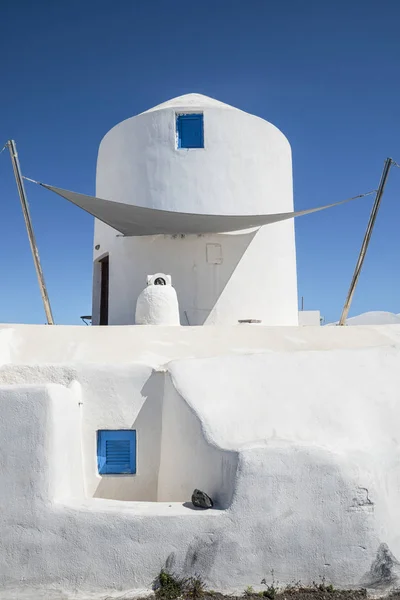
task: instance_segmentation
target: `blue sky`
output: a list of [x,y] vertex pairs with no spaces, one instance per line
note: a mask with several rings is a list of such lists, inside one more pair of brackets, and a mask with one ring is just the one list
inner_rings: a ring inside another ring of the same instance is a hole
[[[85,193],[94,193],[96,154],[101,137],[116,123],[172,97],[191,92],[203,93],[267,119],[279,127],[289,139],[293,153],[295,208],[302,209],[336,201],[377,187],[385,157],[390,156],[400,162],[400,2],[396,0],[278,0],[203,0],[199,4],[180,0],[79,0],[3,1],[1,7],[0,32],[0,149],[9,137],[16,140],[24,175]],[[90,216],[38,186],[26,184],[32,217],[56,322],[62,324],[80,323],[79,315],[91,313],[91,273],[93,222]],[[305,309],[319,309],[328,321],[339,318],[372,204],[372,197],[333,210],[296,220],[299,296],[305,297]],[[3,258],[0,303],[0,322],[44,323],[42,306],[8,154],[0,155],[0,251]],[[392,170],[354,302],[351,315],[373,309],[400,312],[400,279],[397,272],[400,252],[400,168]]]

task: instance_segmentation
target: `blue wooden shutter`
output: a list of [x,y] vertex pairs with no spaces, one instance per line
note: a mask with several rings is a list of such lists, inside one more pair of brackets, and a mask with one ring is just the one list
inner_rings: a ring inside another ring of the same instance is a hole
[[98,468],[99,474],[136,474],[136,430],[99,430],[97,436],[97,450]]
[[178,148],[204,148],[204,131],[203,114],[182,114],[177,116],[177,124]]

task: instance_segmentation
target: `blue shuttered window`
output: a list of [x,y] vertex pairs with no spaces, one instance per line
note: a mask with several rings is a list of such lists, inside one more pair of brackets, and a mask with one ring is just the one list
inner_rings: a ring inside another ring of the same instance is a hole
[[97,450],[98,470],[99,474],[136,474],[136,430],[99,430],[97,433]]
[[177,144],[178,148],[204,148],[204,131],[203,114],[182,114],[177,116],[176,120],[177,140]]

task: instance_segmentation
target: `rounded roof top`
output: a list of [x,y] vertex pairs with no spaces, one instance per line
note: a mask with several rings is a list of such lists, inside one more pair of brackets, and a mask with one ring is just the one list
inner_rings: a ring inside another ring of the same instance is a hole
[[183,108],[187,109],[190,108],[210,108],[215,107],[235,110],[239,110],[227,104],[201,94],[195,93],[191,93],[173,98],[150,109],[140,114],[143,114],[154,111],[170,108],[176,109]]

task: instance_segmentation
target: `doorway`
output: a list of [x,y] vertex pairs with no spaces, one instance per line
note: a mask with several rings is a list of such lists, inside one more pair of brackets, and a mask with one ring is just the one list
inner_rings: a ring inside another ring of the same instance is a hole
[[99,261],[100,263],[100,314],[99,325],[108,325],[108,311],[109,299],[109,256],[107,255]]

